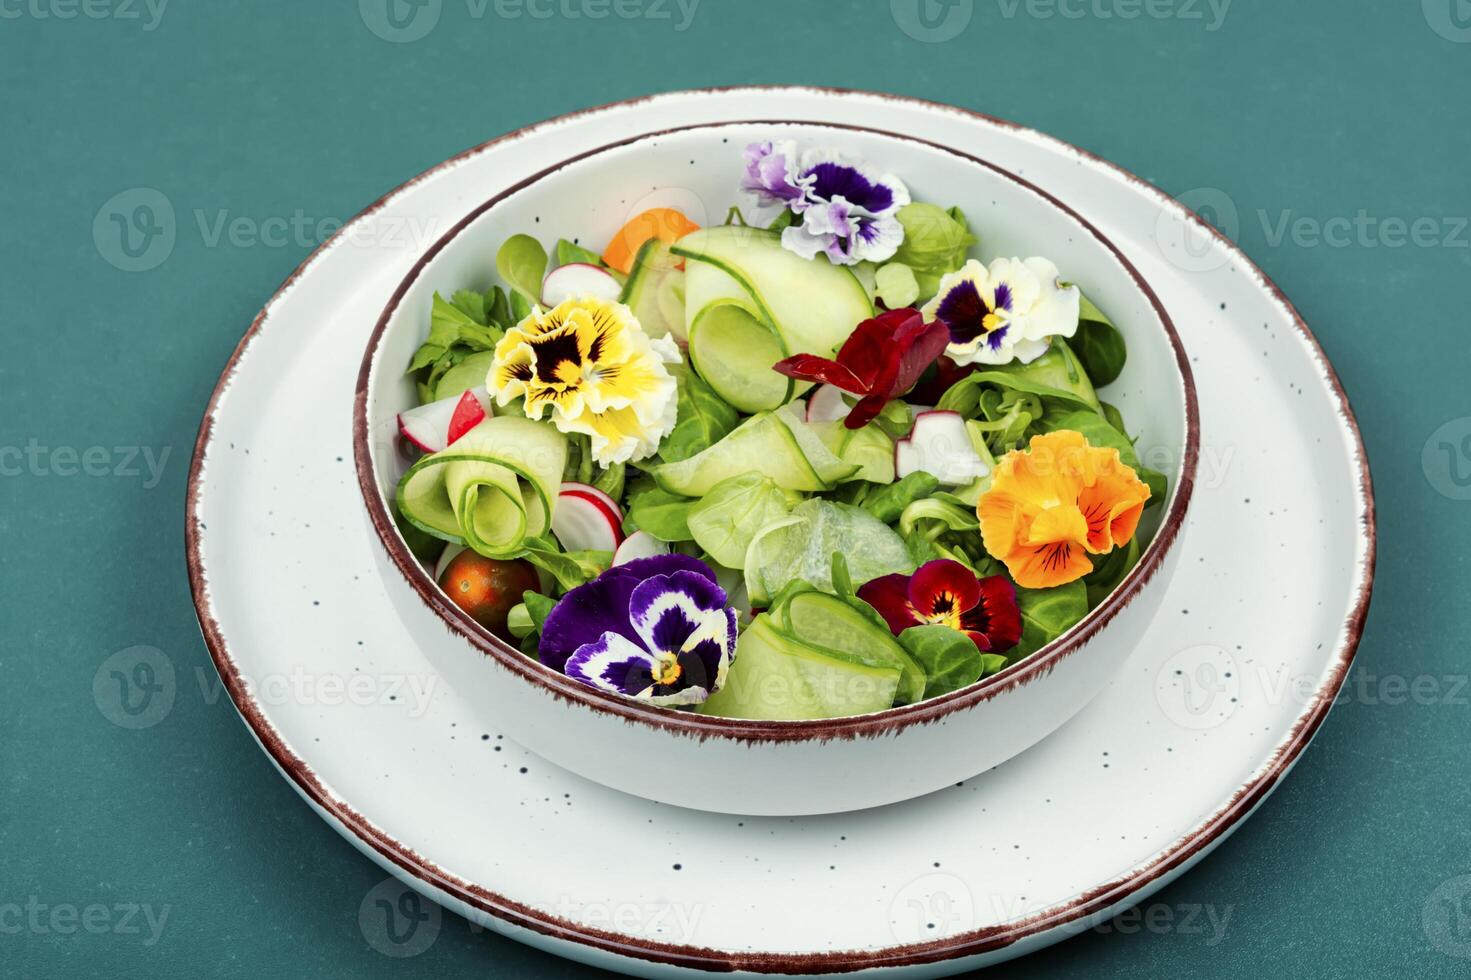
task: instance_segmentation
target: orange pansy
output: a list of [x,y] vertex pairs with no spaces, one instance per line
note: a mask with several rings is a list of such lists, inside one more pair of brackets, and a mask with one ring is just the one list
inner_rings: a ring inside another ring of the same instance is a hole
[[1004,563],[1017,584],[1026,588],[1047,588],[1074,582],[1094,569],[1089,554],[1105,554],[1130,541],[1151,491],[1113,449],[1094,447],[1077,431],[1063,430],[1033,437],[1028,449],[1011,451],[996,465],[990,489],[980,498],[978,513],[985,550]]

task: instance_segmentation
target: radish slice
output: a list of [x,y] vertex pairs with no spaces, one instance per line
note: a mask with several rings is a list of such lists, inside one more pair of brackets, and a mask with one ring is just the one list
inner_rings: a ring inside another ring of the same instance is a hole
[[807,404],[806,419],[807,423],[818,423],[842,420],[846,418],[852,409],[845,400],[843,390],[831,384],[825,384],[817,389],[809,398]]
[[898,480],[916,471],[928,472],[942,484],[962,486],[989,474],[990,468],[974,449],[964,419],[959,413],[946,411],[927,411],[917,415],[911,435],[895,443],[895,469]]
[[611,497],[591,486],[578,483],[563,484],[552,520],[552,530],[564,548],[570,551],[586,550],[615,552],[623,539],[621,528],[623,519],[622,511]]
[[451,562],[466,550],[466,546],[454,544],[447,544],[438,560],[434,569],[434,577],[436,582],[440,581]]
[[543,284],[542,302],[544,306],[554,307],[567,300],[588,297],[617,302],[623,288],[614,277],[602,268],[588,263],[572,263],[557,268],[548,274]]
[[398,419],[399,429],[406,439],[425,452],[432,453],[441,451],[492,414],[490,399],[485,387],[469,389],[461,395],[439,400],[399,414]]
[[487,417],[486,405],[482,403],[476,391],[472,389],[464,392],[456,406],[449,423],[447,435],[447,445],[452,445],[461,437],[480,423]]
[[636,531],[625,539],[615,552],[613,566],[618,566],[639,559],[669,554],[671,549],[669,544],[661,541],[644,531]]
[[591,485],[574,482],[567,482],[562,484],[561,492],[585,496],[599,503],[621,527],[623,516],[621,508],[615,499],[603,491]]

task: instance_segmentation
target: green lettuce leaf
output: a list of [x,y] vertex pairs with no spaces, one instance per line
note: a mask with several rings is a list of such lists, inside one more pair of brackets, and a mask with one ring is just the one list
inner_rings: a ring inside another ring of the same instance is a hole
[[659,456],[665,462],[679,462],[694,456],[719,441],[739,424],[739,413],[723,399],[684,362],[668,366],[678,385],[676,425],[660,445]]
[[518,234],[507,239],[499,249],[496,259],[497,270],[500,276],[528,305],[538,303],[549,260],[544,249],[536,239],[528,235]]
[[556,256],[559,266],[579,263],[593,265],[602,268],[603,264],[601,257],[592,251],[566,239],[560,239],[556,244]]
[[630,532],[642,530],[659,540],[672,543],[693,540],[688,521],[691,511],[697,500],[670,493],[656,487],[640,491],[633,495],[625,520],[625,530]]
[[587,551],[563,552],[550,537],[527,538],[522,557],[554,578],[560,591],[569,591],[595,578],[612,565],[613,553],[605,551]]
[[875,276],[875,295],[890,309],[897,309],[910,306],[920,298],[920,286],[913,269],[901,262],[889,262],[877,270]]
[[944,625],[925,625],[908,628],[898,635],[899,642],[927,674],[923,698],[928,699],[960,689],[976,682],[982,675],[981,652],[970,638],[963,633]]
[[1056,639],[1086,616],[1089,610],[1086,584],[1080,579],[1065,585],[1047,589],[1035,589],[1015,588],[1023,625],[1023,634],[1017,646],[1006,652],[1011,663],[1022,660]]
[[1084,295],[1081,295],[1080,325],[1070,344],[1094,386],[1103,387],[1115,381],[1122,371],[1127,359],[1127,347],[1122,334],[1107,316]]
[[748,547],[756,534],[769,524],[789,516],[792,510],[802,499],[802,494],[782,489],[772,480],[758,473],[748,473],[721,481],[690,509],[686,523],[694,541],[720,564],[728,568],[743,570]]
[[1054,339],[1049,351],[1029,364],[1013,363],[976,372],[961,379],[942,396],[937,407],[943,410],[957,411],[968,419],[975,418],[980,411],[982,394],[988,386],[1034,395],[1043,400],[1100,413],[1101,407],[1093,386],[1078,360],[1066,343],[1060,339]]
[[927,498],[938,489],[939,483],[934,476],[924,471],[915,471],[898,481],[873,491],[862,501],[862,507],[883,523],[891,525],[898,521],[908,506],[916,501]]
[[940,278],[945,274],[958,269],[966,263],[968,250],[978,241],[969,231],[964,214],[957,208],[946,210],[934,204],[916,202],[902,207],[896,215],[905,231],[904,241],[890,261],[906,266],[913,272],[920,297],[927,298],[937,293]]

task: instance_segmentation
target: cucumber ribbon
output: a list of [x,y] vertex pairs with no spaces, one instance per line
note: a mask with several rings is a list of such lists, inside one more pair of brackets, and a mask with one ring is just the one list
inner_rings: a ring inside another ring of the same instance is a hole
[[498,416],[485,420],[445,450],[423,457],[411,467],[399,483],[396,496],[401,514],[413,525],[438,538],[467,546],[487,558],[518,557],[529,538],[542,536],[549,528],[568,454],[567,439],[551,425],[512,416]]

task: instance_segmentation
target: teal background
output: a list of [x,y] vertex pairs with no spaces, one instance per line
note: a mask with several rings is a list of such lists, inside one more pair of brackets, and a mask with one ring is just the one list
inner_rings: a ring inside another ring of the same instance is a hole
[[[1220,188],[1238,206],[1240,243],[1293,298],[1339,369],[1364,429],[1378,495],[1381,544],[1375,602],[1349,691],[1289,780],[1216,854],[1152,901],[1177,910],[1201,903],[1231,916],[1223,938],[1178,928],[1083,935],[991,975],[1467,976],[1471,949],[1434,927],[1441,897],[1460,899],[1471,923],[1471,861],[1466,577],[1471,508],[1454,477],[1421,464],[1449,435],[1454,464],[1471,470],[1467,287],[1471,280],[1471,232],[1454,228],[1471,210],[1471,49],[1465,0],[1234,0],[1216,31],[1204,0],[1201,20],[1101,17],[1129,0],[1071,0],[1077,19],[975,0],[971,24],[953,41],[923,44],[902,32],[884,1],[703,0],[686,31],[674,21],[470,16],[464,0],[445,0],[440,26],[416,43],[390,43],[370,32],[354,3],[171,1],[153,30],[142,2],[91,0],[90,11],[139,12],[143,19],[61,17],[71,0],[0,0],[0,447],[142,445],[164,460],[161,478],[65,476],[65,462],[0,477],[0,975],[183,978],[238,976],[402,977],[580,975],[593,972],[471,929],[451,916],[422,956],[392,960],[371,948],[357,925],[358,904],[383,875],[306,808],[260,753],[227,700],[199,690],[195,668],[210,670],[188,596],[182,537],[186,465],[200,415],[222,365],[256,311],[314,244],[208,245],[193,216],[347,218],[398,183],[471,145],[558,112],[662,90],[761,81],[863,87],[941,100],[1017,120],[1095,151],[1175,193]],[[181,679],[171,713],[137,732],[110,723],[93,700],[92,678],[109,654],[140,644],[163,650]],[[93,244],[93,217],[115,193],[156,187],[179,212],[174,252],[148,272],[120,271]],[[88,934],[21,922],[26,904],[168,906],[161,935]],[[1377,233],[1339,247],[1272,231],[1284,214],[1320,222],[1366,215],[1436,221],[1437,243],[1397,247]],[[1397,698],[1388,678],[1431,678],[1434,696]]]

